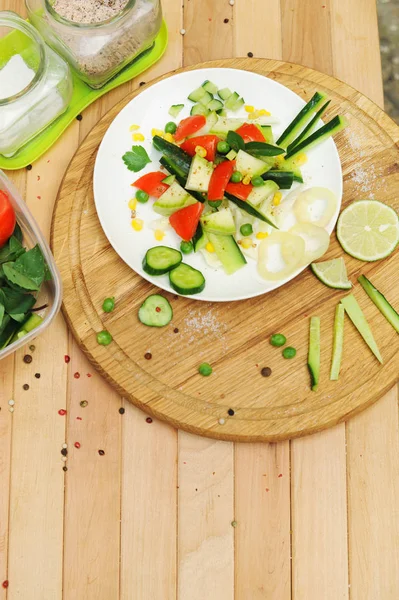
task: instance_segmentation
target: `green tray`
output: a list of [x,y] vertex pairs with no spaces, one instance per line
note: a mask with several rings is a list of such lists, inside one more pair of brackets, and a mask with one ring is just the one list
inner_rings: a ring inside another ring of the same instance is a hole
[[91,88],[77,77],[76,73],[72,69],[73,87],[73,94],[68,110],[43,131],[24,146],[13,157],[7,158],[0,155],[0,169],[16,170],[31,164],[44,154],[57,140],[71,123],[86,107],[111,90],[133,79],[146,70],[160,59],[166,48],[168,39],[167,24],[163,21],[160,31],[152,47],[142,53],[140,57],[99,90],[95,90]]

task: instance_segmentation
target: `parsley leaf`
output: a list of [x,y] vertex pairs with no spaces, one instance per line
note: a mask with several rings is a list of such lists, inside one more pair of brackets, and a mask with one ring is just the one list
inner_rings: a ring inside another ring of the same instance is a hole
[[137,172],[143,169],[151,160],[148,155],[146,151],[143,146],[137,145],[133,145],[132,150],[125,153],[122,158],[125,164],[130,171]]

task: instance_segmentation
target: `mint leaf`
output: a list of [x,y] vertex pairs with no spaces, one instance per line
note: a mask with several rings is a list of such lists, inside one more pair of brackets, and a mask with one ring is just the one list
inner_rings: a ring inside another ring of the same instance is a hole
[[143,146],[137,145],[133,145],[131,151],[125,153],[122,158],[125,164],[130,171],[137,172],[143,169],[151,160],[148,155],[146,151]]
[[16,237],[12,236],[8,241],[6,245],[0,248],[0,266],[2,263],[15,261],[19,256],[26,252],[25,250],[20,242]]
[[32,291],[38,291],[46,275],[45,262],[40,248],[37,244],[35,247],[22,255],[14,262],[3,263],[3,271],[8,282],[17,286],[25,290]]
[[1,327],[3,320],[5,312],[5,308],[3,304],[0,303],[0,327]]
[[30,294],[25,294],[25,293],[8,288],[0,289],[0,304],[4,304],[5,310],[13,319],[18,320],[15,315],[18,315],[28,313],[34,305],[36,301],[35,297]]

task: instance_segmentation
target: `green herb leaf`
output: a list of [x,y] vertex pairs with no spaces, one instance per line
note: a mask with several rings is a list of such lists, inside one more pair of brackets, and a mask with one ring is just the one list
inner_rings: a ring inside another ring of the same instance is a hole
[[19,320],[16,315],[24,315],[29,312],[36,302],[35,296],[8,288],[4,288],[0,290],[0,301],[4,306],[7,313],[15,320]]
[[285,150],[277,146],[272,145],[267,143],[259,142],[248,142],[245,146],[245,151],[255,157],[260,156],[277,156],[285,153]]
[[234,149],[237,153],[240,149],[243,150],[245,149],[245,144],[243,139],[239,134],[234,131],[228,131],[226,139],[227,142],[233,150]]
[[5,309],[4,305],[0,303],[0,327],[1,327],[5,313]]
[[143,169],[151,160],[148,155],[146,151],[143,146],[137,145],[133,145],[132,150],[124,154],[122,158],[125,164],[130,171],[137,172]]
[[0,249],[0,264],[7,262],[11,262],[14,261],[25,252],[25,250],[22,245],[16,237],[12,236],[8,241],[7,244]]
[[21,228],[18,223],[16,223],[13,235],[20,243],[22,243],[23,237],[22,231]]
[[45,277],[45,262],[40,248],[37,244],[35,247],[22,255],[14,262],[3,263],[3,270],[8,282],[28,291],[38,291]]

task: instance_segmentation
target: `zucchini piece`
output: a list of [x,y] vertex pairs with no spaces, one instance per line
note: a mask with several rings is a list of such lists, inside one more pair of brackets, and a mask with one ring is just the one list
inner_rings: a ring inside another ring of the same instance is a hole
[[208,235],[209,240],[212,244],[215,250],[216,255],[222,264],[226,274],[231,275],[248,263],[236,242],[233,236],[219,235],[210,232]]
[[176,118],[184,107],[184,104],[179,104],[175,105],[172,105],[167,113],[171,116],[175,118]]
[[306,138],[292,149],[286,156],[287,159],[292,158],[296,154],[302,152],[306,149],[307,150],[324,141],[344,129],[348,124],[347,118],[338,115],[322,127]]
[[256,176],[260,176],[271,168],[263,161],[257,158],[252,156],[246,152],[240,149],[237,155],[236,160],[236,168],[243,176],[248,175],[252,177]]
[[237,92],[233,92],[225,101],[225,108],[228,109],[232,109],[235,104],[239,99],[239,95]]
[[214,99],[212,99],[207,106],[208,109],[212,111],[217,111],[223,109],[223,104],[220,100]]
[[292,187],[294,179],[294,173],[289,171],[284,172],[284,171],[270,170],[261,176],[266,181],[273,181],[277,184],[280,189],[289,189]]
[[309,123],[292,143],[288,145],[287,151],[289,152],[301,141],[313,132],[316,127],[319,120],[331,102],[329,99],[319,110]]
[[277,145],[281,146],[285,148],[294,140],[302,129],[308,122],[316,111],[318,111],[321,106],[325,101],[327,97],[324,93],[316,92],[310,100],[301,110],[289,125],[277,141]]
[[236,232],[236,228],[234,219],[231,211],[229,208],[225,208],[216,212],[210,213],[206,215],[201,217],[200,221],[203,229],[207,234],[211,233],[215,233],[221,235],[231,235]]
[[192,241],[195,253],[196,252],[204,248],[205,247],[208,240],[207,236],[203,230],[201,223],[199,221],[196,232],[193,236]]
[[235,159],[237,155],[237,152],[233,149],[232,149],[226,154],[226,158],[231,161]]
[[343,349],[344,335],[344,322],[345,310],[343,305],[339,303],[336,308],[334,324],[333,350],[332,357],[332,361],[330,375],[330,380],[335,381],[339,379]]
[[222,117],[227,117],[227,111],[223,109],[221,109],[216,111],[218,115],[220,115]]
[[245,101],[242,97],[238,99],[231,108],[231,109],[233,112],[237,112],[245,103]]
[[169,272],[169,278],[170,284],[177,293],[184,295],[193,295],[202,292],[205,287],[205,279],[202,273],[198,270],[182,262],[178,267]]
[[206,117],[208,116],[210,112],[208,108],[206,108],[203,104],[199,103],[193,106],[190,111],[190,115],[192,116],[201,115]]
[[266,181],[264,185],[256,187],[254,187],[248,197],[247,201],[254,206],[259,206],[272,195],[273,195],[278,191],[279,187],[275,182],[271,181]]
[[182,261],[182,255],[180,251],[166,246],[155,246],[147,251],[142,264],[144,270],[148,275],[157,276],[167,273],[178,266]]
[[202,86],[201,86],[189,94],[188,99],[196,103],[199,102],[201,98],[205,95],[206,91]]
[[218,90],[218,92],[217,93],[222,100],[225,101],[232,95],[232,93],[229,88],[225,88]]
[[258,142],[249,142],[245,144],[245,151],[254,156],[258,157],[262,156],[271,157],[280,155],[285,153],[284,149],[274,145],[269,144],[265,142]]
[[320,317],[311,317],[310,321],[309,340],[308,363],[308,367],[311,379],[311,387],[312,391],[317,391],[320,377]]
[[198,155],[195,155],[192,160],[187,179],[186,188],[188,190],[193,190],[199,192],[207,192],[210,180],[213,173],[213,164],[204,158]]
[[202,86],[204,89],[206,91],[214,95],[218,92],[218,90],[217,86],[210,81],[208,80],[206,80],[202,85]]
[[208,107],[208,105],[213,99],[213,95],[208,92],[205,92],[201,98],[200,97],[199,103],[206,107]]
[[176,176],[177,175],[170,175],[166,177],[162,181],[162,183],[164,183],[168,185],[170,185],[175,182]]
[[159,136],[153,136],[153,143],[154,147],[167,157],[169,157],[181,170],[183,172],[187,175],[190,169],[192,158],[178,146],[169,142],[163,138]]
[[358,281],[361,285],[369,297],[377,307],[389,323],[390,323],[397,333],[399,333],[399,315],[381,292],[362,274],[358,279]]
[[379,362],[382,364],[383,360],[378,347],[368,323],[357,301],[354,296],[351,294],[342,299],[341,302],[344,307],[346,312],[354,325]]
[[230,194],[227,192],[225,192],[225,197],[232,202],[239,208],[243,211],[252,216],[255,217],[277,229],[278,229],[275,223],[271,221],[271,219],[267,215],[262,212],[256,207],[252,205],[247,201],[243,201]]
[[219,116],[217,121],[210,132],[216,134],[220,137],[226,136],[229,131],[234,131],[238,128],[245,123],[245,119],[229,118]]
[[153,294],[146,298],[146,299],[139,309],[138,316],[140,322],[149,327],[163,327],[169,324],[173,317],[173,310],[168,300],[159,294]]

